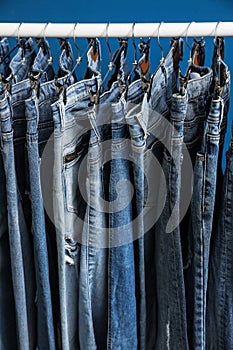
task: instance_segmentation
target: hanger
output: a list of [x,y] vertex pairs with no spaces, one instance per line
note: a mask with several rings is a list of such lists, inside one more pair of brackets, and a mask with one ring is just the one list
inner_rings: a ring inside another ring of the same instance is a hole
[[114,63],[112,59],[113,58],[112,55],[111,46],[110,48],[108,33],[108,28],[110,23],[107,23],[106,30],[106,43],[108,51],[109,57],[109,61],[108,66],[109,72],[113,70],[112,69],[114,68]]
[[161,51],[161,55],[160,64],[161,65],[164,63],[165,59],[164,55],[164,51],[160,41],[160,33],[161,25],[165,22],[160,22],[159,27],[158,25],[158,30],[157,37],[158,45]]
[[185,89],[187,86],[187,85],[190,75],[193,66],[192,49],[188,42],[188,31],[191,25],[192,24],[196,22],[190,22],[187,27],[186,32],[186,46],[188,47],[189,51],[189,57],[186,71],[184,76],[181,74],[181,70],[179,68],[178,79],[178,92],[182,97],[185,93]]
[[161,69],[164,71],[165,71],[164,63],[165,61],[164,50],[161,44],[160,39],[160,31],[162,23],[164,23],[165,22],[160,22],[160,23],[157,30],[157,42],[159,47],[161,51],[161,58],[158,66],[155,72],[152,75],[149,84],[147,84],[147,89],[146,87],[145,91],[147,94],[147,100],[149,101],[151,95],[151,91],[154,79],[156,75],[160,68]]
[[127,78],[129,74],[128,70],[125,71],[125,69],[124,65],[126,57],[128,45],[128,39],[126,38],[119,38],[118,41],[120,46],[119,47],[113,54],[110,62],[112,62],[103,80],[102,85],[103,85],[107,78],[113,67],[115,68],[113,73],[108,82],[107,83],[107,90],[110,90],[113,83],[117,81],[118,83],[119,89],[121,94],[125,90],[126,86]]
[[223,61],[224,57],[224,38],[217,35],[217,31],[218,27],[221,22],[218,22],[215,29],[214,48],[214,52],[212,62],[212,67],[214,75],[214,94],[212,95],[216,96],[214,97],[221,96],[223,89],[222,89],[226,83],[227,79],[227,70],[226,66]]
[[73,43],[76,49],[78,54],[77,56],[75,68],[79,66],[82,60],[82,56],[81,55],[79,46],[77,45],[75,33],[76,28],[79,23],[76,23],[74,27],[73,34]]

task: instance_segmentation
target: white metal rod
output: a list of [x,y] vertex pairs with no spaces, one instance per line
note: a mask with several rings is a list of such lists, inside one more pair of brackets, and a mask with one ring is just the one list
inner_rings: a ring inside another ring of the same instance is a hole
[[162,22],[162,23],[95,23],[0,23],[0,36],[15,37],[64,37],[104,37],[132,37],[133,32],[135,37],[159,37],[172,37],[198,37],[233,36],[233,22],[207,22],[177,23],[166,23]]

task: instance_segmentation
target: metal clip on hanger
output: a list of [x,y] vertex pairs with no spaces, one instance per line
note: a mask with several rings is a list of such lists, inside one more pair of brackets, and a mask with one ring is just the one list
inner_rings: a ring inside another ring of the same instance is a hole
[[157,35],[158,45],[161,51],[162,56],[160,60],[160,65],[162,65],[164,63],[165,59],[164,55],[164,51],[160,41],[160,33],[161,25],[165,22],[161,22],[158,27],[158,31]]
[[223,40],[224,39],[217,36],[217,31],[218,27],[221,22],[218,22],[215,29],[214,48],[214,60],[213,65],[212,67],[215,74],[214,75],[214,80],[215,84],[214,89],[214,97],[216,97],[220,96],[221,92],[221,85],[225,84],[223,83],[225,82],[220,81],[224,79],[223,75],[221,71],[222,60],[222,56],[224,56],[223,52],[221,52],[223,44],[222,45]]
[[184,76],[181,75],[181,72],[179,68],[178,81],[178,91],[181,96],[183,96],[185,92],[186,91],[184,91],[187,86],[188,81],[190,74],[192,66],[193,68],[192,50],[188,42],[188,31],[192,23],[196,23],[194,22],[190,22],[187,27],[186,34],[186,44],[189,50],[189,55],[188,64],[186,72]]
[[133,73],[134,72],[138,64],[137,57],[137,48],[136,46],[134,33],[135,23],[133,23],[132,30],[132,42],[134,50],[134,60],[132,64],[133,69]]
[[109,42],[108,31],[109,23],[107,23],[106,30],[106,43],[109,55],[109,59],[108,68],[109,71],[112,71],[113,67],[114,67],[114,63],[112,59],[112,53],[111,48]]
[[75,68],[81,63],[82,59],[80,52],[80,49],[78,45],[77,45],[75,33],[76,28],[78,24],[77,22],[74,27],[73,34],[73,41],[74,45],[77,50],[78,56],[77,56]]

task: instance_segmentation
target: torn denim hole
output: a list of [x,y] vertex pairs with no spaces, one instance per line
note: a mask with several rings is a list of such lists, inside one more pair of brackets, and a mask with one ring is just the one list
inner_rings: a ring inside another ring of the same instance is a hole
[[73,265],[74,265],[74,257],[78,254],[79,248],[78,242],[76,242],[70,237],[65,237],[65,259],[68,264]]

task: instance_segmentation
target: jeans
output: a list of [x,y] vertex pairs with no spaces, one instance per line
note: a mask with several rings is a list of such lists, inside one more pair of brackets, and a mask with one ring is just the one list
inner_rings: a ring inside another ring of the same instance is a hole
[[131,181],[134,188],[134,194],[131,200],[132,211],[131,226],[135,260],[134,262],[135,276],[135,286],[137,314],[137,330],[138,346],[141,350],[146,348],[146,302],[145,279],[145,246],[144,241],[145,237],[144,222],[144,199],[145,195],[144,186],[144,155],[146,144],[147,129],[146,124],[143,119],[142,110],[142,105],[144,94],[143,84],[140,79],[134,81],[129,87],[126,96],[126,102],[124,107],[125,121],[129,129],[130,147],[129,145],[128,165],[131,170]]
[[30,345],[36,346],[32,343],[30,344],[28,322],[26,296],[26,285],[24,269],[23,254],[21,244],[20,219],[19,215],[17,185],[15,171],[13,141],[13,134],[11,122],[12,118],[11,102],[9,94],[6,92],[0,103],[1,119],[1,149],[6,179],[6,192],[8,211],[7,210],[9,236],[12,278],[15,304],[16,324],[17,334],[15,335],[19,349],[30,349]]
[[209,264],[210,242],[212,230],[214,209],[216,188],[218,158],[221,120],[223,116],[223,100],[220,98],[212,98],[210,111],[207,120],[203,137],[202,146],[196,157],[196,161],[194,169],[194,185],[193,194],[191,202],[191,229],[190,246],[192,254],[191,269],[191,273],[193,277],[188,286],[190,293],[192,293],[192,299],[188,299],[189,310],[192,310],[192,314],[189,317],[190,326],[193,332],[189,334],[190,338],[190,347],[197,349],[205,349],[206,339],[206,299]]
[[164,207],[158,220],[155,232],[155,248],[157,293],[156,297],[157,301],[157,312],[158,332],[156,342],[156,348],[161,349],[188,349],[187,327],[185,297],[185,292],[183,272],[182,252],[179,225],[179,214],[181,174],[184,123],[187,110],[187,92],[183,97],[178,94],[173,94],[171,102],[170,117],[170,122],[168,128],[167,140],[164,140],[165,144],[164,155],[162,163],[162,167],[165,181],[160,183],[159,202],[163,202],[164,195],[166,195]]
[[200,151],[204,132],[204,125],[206,118],[206,100],[207,100],[212,80],[212,70],[206,67],[195,67],[195,71],[201,76],[197,78],[189,80],[187,85],[188,103],[186,116],[184,122],[184,138],[183,159],[181,171],[181,184],[180,201],[182,205],[180,209],[183,211],[182,216],[182,220],[180,224],[180,232],[181,236],[184,271],[186,298],[187,321],[188,325],[188,337],[191,342],[192,336],[192,328],[191,321],[193,313],[193,297],[190,286],[193,278],[191,267],[192,257],[191,242],[192,232],[190,227],[191,213],[190,204],[188,209],[184,211],[182,207],[184,202],[185,203],[189,202],[192,195],[193,187],[193,171],[186,171],[190,169],[189,164],[191,162],[194,168],[196,160],[196,154]]
[[[27,121],[27,149],[28,161],[29,181],[31,205],[34,254],[36,278],[37,292],[37,332],[38,336],[37,345],[39,349],[43,349],[47,348],[51,349],[55,349],[54,325],[49,276],[49,269],[48,254],[45,223],[44,210],[41,190],[40,177],[40,163],[38,141],[38,125],[43,124],[43,128],[48,120],[42,120],[41,115],[39,115],[38,100],[34,91],[29,99],[25,100],[25,113]],[[40,142],[45,141],[40,138]],[[40,134],[42,131],[40,128]]]
[[[79,344],[78,328],[82,336],[81,340],[87,342],[92,340],[88,336],[93,334],[92,329],[89,333],[90,324],[89,323],[89,307],[87,295],[88,291],[84,285],[86,282],[86,273],[85,260],[86,248],[80,249],[80,244],[82,240],[83,223],[86,210],[85,194],[83,200],[78,184],[79,164],[85,156],[88,146],[89,141],[88,130],[90,130],[87,110],[90,99],[89,89],[95,91],[98,78],[84,80],[73,85],[67,88],[67,101],[65,105],[63,96],[56,102],[52,105],[54,122],[54,181],[53,188],[54,208],[55,216],[54,218],[57,234],[59,286],[60,296],[62,343],[63,349],[85,348],[85,344]],[[79,323],[77,310],[80,310],[80,319],[84,318],[83,322]],[[86,171],[84,164],[82,179],[85,178]],[[76,295],[76,298],[71,298],[70,295]]]
[[[135,269],[132,218],[133,220],[132,191],[130,187],[133,183],[133,172],[132,165],[129,161],[128,157],[130,146],[128,130],[125,123],[122,101],[121,100],[117,103],[112,105],[113,114],[111,120],[111,157],[109,189],[109,248],[108,277],[109,281],[108,296],[109,303],[108,318],[109,325],[108,330],[108,345],[107,349],[114,349],[137,348],[138,344],[137,335],[137,308],[135,276]],[[124,300],[121,296],[124,295]]]
[[[10,254],[9,237],[7,215],[6,183],[3,160],[1,151],[0,158],[0,191],[1,195],[0,218],[1,223],[0,238],[0,278],[1,282],[0,293],[0,311],[1,315],[0,324],[0,347],[3,348],[15,349],[17,345],[17,338],[12,336],[15,332],[16,327],[15,310],[13,289],[12,280],[11,267]],[[5,57],[4,61],[0,63],[0,72],[7,77],[9,73],[9,64],[10,58],[5,56],[9,53],[9,46],[7,38],[3,38],[0,42],[0,56],[2,60]]]
[[[30,182],[35,173],[30,174],[29,166],[31,167],[27,152],[26,143],[27,124],[26,117],[26,107],[25,100],[31,97],[32,89],[29,79],[17,83],[12,86],[12,96],[11,101],[13,113],[14,129],[14,146],[15,168],[18,190],[14,195],[20,197],[18,210],[23,258],[26,290],[26,298],[28,313],[28,324],[31,346],[39,341],[38,347],[40,345],[41,335],[39,334],[40,339],[37,339],[37,322],[40,322],[44,318],[40,315],[41,307],[40,303],[43,298],[40,287],[37,287],[35,277],[35,267],[38,272],[38,251],[41,252],[41,248],[38,243],[31,233],[31,227],[36,224],[32,220],[32,213],[30,187]],[[46,128],[46,120],[51,117],[51,113],[46,116],[44,121],[40,116],[41,122],[38,127],[41,135],[43,132],[43,128]],[[41,59],[41,69],[46,68],[43,64],[46,64],[46,56],[44,59],[39,50],[36,63],[38,69],[39,63],[39,59]],[[37,282],[40,281],[42,274],[38,277],[37,273]],[[53,324],[46,324],[47,327],[53,328]],[[37,289],[40,294],[38,299],[36,295]],[[55,93],[56,89],[53,82],[53,90]],[[34,216],[33,220],[37,220]],[[45,138],[44,142],[48,140]],[[42,266],[46,269],[45,265]]]
[[206,334],[206,349],[217,349],[221,350],[229,349],[233,349],[232,322],[232,279],[233,275],[232,246],[232,193],[233,148],[232,138],[227,152],[226,167],[222,187],[221,205],[218,217],[218,225],[213,237],[209,268],[208,290],[207,309]]
[[[162,300],[166,303],[164,297],[163,290],[158,286],[163,282],[163,278],[156,262],[159,257],[163,257],[162,253],[157,246],[157,232],[158,220],[162,210],[165,201],[164,197],[161,202],[158,201],[159,189],[164,178],[162,175],[162,164],[164,147],[168,136],[169,126],[169,107],[172,95],[174,70],[173,65],[173,50],[171,49],[162,64],[153,75],[149,91],[145,94],[142,105],[142,117],[143,123],[146,127],[146,147],[144,155],[145,190],[144,197],[144,230],[145,234],[144,238],[145,252],[145,280],[146,302],[146,349],[154,349],[159,344],[166,344],[166,325],[160,329],[157,321],[158,317],[158,300]],[[164,337],[164,341],[160,340]]]

